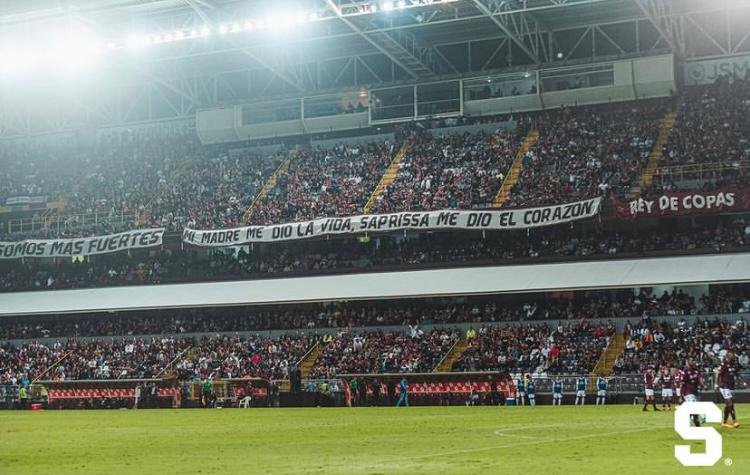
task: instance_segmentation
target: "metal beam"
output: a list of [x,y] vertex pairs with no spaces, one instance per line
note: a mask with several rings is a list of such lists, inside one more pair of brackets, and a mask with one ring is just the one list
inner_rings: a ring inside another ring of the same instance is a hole
[[[421,77],[419,73],[406,65],[402,59],[397,57],[378,42],[372,38],[369,34],[358,26],[347,17],[343,15],[338,6],[331,0],[325,0],[328,7],[342,22],[358,35],[364,39],[370,44],[387,57],[413,78],[418,79]],[[375,30],[380,34],[382,30]]]
[[633,0],[634,2],[656,29],[672,50],[675,55],[683,58],[686,54],[686,47],[684,37],[684,30],[681,19],[673,15],[671,9],[671,2],[664,0]]
[[540,64],[542,62],[539,56],[528,47],[519,31],[513,32],[506,25],[497,13],[492,11],[480,0],[472,0],[476,8],[491,21],[514,43],[536,64]]
[[[259,56],[244,46],[239,44],[233,37],[227,37],[226,41],[242,53],[258,63],[262,65],[300,92],[303,92],[305,89],[298,79],[293,78],[284,71]],[[197,3],[198,0],[184,0],[202,20],[208,26],[214,30],[218,23],[204,11]]]

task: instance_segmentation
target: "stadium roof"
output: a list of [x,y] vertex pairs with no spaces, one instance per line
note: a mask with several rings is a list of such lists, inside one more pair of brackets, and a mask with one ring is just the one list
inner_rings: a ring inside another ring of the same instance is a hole
[[[328,91],[454,77],[478,76],[506,70],[535,68],[538,64],[564,65],[615,57],[671,51],[681,58],[736,54],[750,51],[747,26],[750,22],[750,2],[737,0],[436,0],[84,0],[63,2],[56,0],[5,0],[0,15],[0,51],[27,42],[45,50],[44,34],[61,29],[87,32],[109,48],[100,60],[96,86],[74,96],[89,111],[105,106],[109,108],[87,122],[112,125],[159,119],[191,117],[198,108],[241,103],[271,97],[310,95]],[[144,91],[148,100],[134,107],[106,104],[121,96],[131,103],[139,99],[133,91]],[[8,108],[23,95],[7,85],[0,103]],[[48,68],[55,73],[47,84],[59,83],[56,68]],[[51,96],[41,99],[34,93],[34,101],[55,101]],[[45,74],[37,73],[34,79],[42,85]],[[136,109],[136,113],[124,114],[127,109]]]

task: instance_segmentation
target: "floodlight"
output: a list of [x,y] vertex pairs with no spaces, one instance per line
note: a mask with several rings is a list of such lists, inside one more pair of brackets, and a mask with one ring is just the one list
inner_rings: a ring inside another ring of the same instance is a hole
[[200,35],[204,37],[206,37],[210,36],[211,32],[211,31],[207,26],[203,26],[200,31]]
[[219,26],[219,33],[224,34],[228,33],[229,32],[229,28],[227,25],[223,24]]
[[127,38],[126,42],[127,48],[135,49],[143,47],[149,44],[150,42],[149,38],[143,35],[132,35]]

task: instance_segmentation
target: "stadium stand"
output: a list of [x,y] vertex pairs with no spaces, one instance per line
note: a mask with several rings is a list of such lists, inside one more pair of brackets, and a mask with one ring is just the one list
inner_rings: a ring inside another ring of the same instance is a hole
[[374,205],[374,210],[381,213],[417,210],[435,210],[451,208],[466,209],[481,207],[489,207],[510,166],[518,144],[518,134],[523,133],[524,127],[520,123],[514,132],[499,130],[492,134],[485,133],[438,136],[434,136],[428,132],[416,131],[409,137],[410,150],[400,164],[396,179],[384,189]]
[[[205,146],[184,133],[156,138],[134,132],[102,137],[95,145],[58,144],[54,147],[34,144],[4,148],[0,161],[6,170],[0,184],[0,202],[15,196],[41,196],[64,203],[62,214],[31,230],[5,223],[4,238],[85,235],[120,230],[140,225],[162,226],[179,231],[184,227],[221,228],[239,225],[256,196],[289,154],[287,147],[263,154],[247,147]],[[659,123],[672,106],[670,100],[650,100],[598,106],[567,107],[514,118],[515,130],[454,134],[413,128],[401,138],[410,142],[410,149],[399,165],[396,179],[385,188],[372,206],[375,212],[490,207],[528,128],[534,123],[540,137],[524,157],[520,176],[504,206],[523,206],[567,202],[614,192],[622,196],[637,184],[659,130]],[[246,220],[267,224],[360,213],[401,145],[389,141],[379,143],[341,144],[330,148],[308,147],[296,154]],[[743,162],[747,160],[744,114],[749,99],[745,81],[723,82],[688,90],[679,100],[678,117],[664,151],[667,165],[715,162]],[[691,130],[713,130],[717,133],[691,134]],[[720,161],[717,150],[729,150]],[[740,183],[745,168],[732,182]]]
[[[373,141],[363,137],[328,145],[281,143],[266,147],[206,146],[184,131],[154,136],[137,132],[103,135],[93,143],[19,144],[1,149],[0,203],[17,196],[41,196],[55,204],[40,217],[2,217],[2,239],[85,236],[144,227],[165,227],[169,236],[162,248],[74,259],[0,260],[0,292],[226,280],[534,262],[551,262],[746,251],[750,238],[747,215],[734,214],[630,224],[619,223],[605,207],[599,221],[519,231],[403,233],[281,243],[262,243],[230,249],[198,250],[178,241],[181,230],[229,228],[247,224],[266,225],[356,214],[549,205],[596,197],[632,198],[677,190],[746,187],[748,83],[722,81],[688,90],[673,98],[560,108],[486,119],[486,127],[464,131],[465,120],[398,126],[393,135]],[[287,380],[304,360],[306,378],[326,381],[364,375],[365,399],[373,396],[371,375],[382,375],[379,392],[393,396],[394,375],[415,374],[414,392],[434,402],[447,394],[491,393],[498,384],[511,396],[510,373],[563,374],[609,372],[599,360],[612,360],[617,375],[639,371],[648,366],[681,365],[692,356],[709,370],[730,347],[746,357],[748,338],[744,320],[698,319],[691,324],[655,318],[750,313],[747,289],[711,285],[700,297],[677,290],[654,296],[651,288],[569,294],[447,299],[443,301],[347,302],[287,306],[145,311],[108,315],[24,317],[0,322],[0,352],[0,385],[28,385],[37,380],[58,382],[158,379],[158,398],[175,400],[186,394],[182,385],[205,380]],[[48,401],[111,400],[126,406],[135,403],[136,388],[104,385],[49,387]],[[671,168],[720,165],[705,173],[680,170],[679,181]],[[640,189],[646,175],[654,172],[653,186]],[[447,379],[436,380],[422,374],[445,372]],[[271,400],[275,388],[262,393]]]
[[480,327],[476,332],[476,336],[470,339],[467,349],[454,365],[454,369],[465,371],[505,371],[513,373],[549,373],[573,374],[583,370],[588,372],[592,369],[615,330],[612,324],[603,327],[591,326],[586,320],[572,324],[560,324],[555,329],[547,325],[527,325],[508,327]]
[[446,329],[436,330],[425,333],[414,327],[409,334],[373,331],[352,333],[344,332],[335,336],[318,358],[310,376],[315,379],[331,378],[338,374],[355,373],[394,373],[431,372],[458,337],[458,332]]
[[649,152],[659,132],[659,121],[666,114],[667,106],[663,100],[590,107],[571,107],[545,113],[538,119],[537,127],[540,132],[540,139],[525,156],[519,180],[509,196],[506,206],[526,206],[565,202],[606,194],[610,191],[620,195],[628,193],[647,161]]
[[287,173],[280,177],[275,186],[263,201],[256,206],[250,222],[260,224],[271,224],[302,221],[321,217],[354,215],[360,213],[372,191],[396,152],[395,144],[386,142],[380,144],[372,143],[349,146],[341,145],[330,150],[318,149],[304,151],[292,160]]
[[237,307],[199,309],[136,311],[101,314],[89,317],[84,315],[28,316],[0,320],[0,338],[7,340],[20,340],[74,337],[131,337],[287,330],[311,331],[319,334],[335,329],[386,326],[472,324],[537,320],[556,321],[637,319],[644,315],[701,315],[743,313],[750,310],[746,286],[711,286],[709,293],[698,298],[678,290],[656,296],[650,288],[553,294],[504,295],[438,300],[401,300],[378,302],[330,302],[317,304]]
[[627,325],[623,332],[626,337],[626,349],[616,363],[614,368],[616,373],[640,372],[649,367],[683,367],[688,359],[693,359],[700,367],[712,370],[719,365],[724,354],[729,350],[734,351],[746,361],[748,342],[747,322],[743,319],[732,321],[725,319],[698,319],[689,324],[683,318],[674,324],[644,319],[635,324]]
[[61,289],[264,278],[279,276],[311,275],[473,265],[568,261],[587,259],[617,259],[634,257],[743,251],[750,241],[750,224],[738,217],[727,217],[696,226],[686,225],[676,231],[676,225],[666,224],[660,228],[611,230],[600,228],[559,226],[527,232],[511,231],[497,234],[461,233],[424,234],[401,240],[400,236],[379,236],[365,242],[353,238],[283,244],[275,243],[254,245],[252,249],[242,248],[235,254],[219,251],[206,254],[185,250],[93,256],[84,261],[58,260],[0,260],[0,292]]
[[665,157],[669,165],[678,165],[713,162],[734,162],[747,160],[750,153],[747,132],[750,128],[750,121],[747,112],[750,107],[750,80],[737,79],[730,82],[727,78],[721,78],[711,85],[699,86],[686,89],[680,100],[676,125],[665,148]]

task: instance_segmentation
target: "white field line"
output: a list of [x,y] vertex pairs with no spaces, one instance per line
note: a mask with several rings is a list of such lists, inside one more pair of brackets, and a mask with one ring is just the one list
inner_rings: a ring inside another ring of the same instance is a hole
[[[476,448],[440,452],[396,458],[386,461],[380,461],[357,467],[360,469],[371,469],[389,467],[397,465],[402,469],[407,467],[400,465],[409,460],[418,460],[428,458],[438,458],[447,456],[481,452],[502,449],[553,443],[563,443],[572,441],[643,432],[672,428],[672,425],[659,425],[635,429],[605,432],[600,432],[568,437],[539,437],[525,436],[519,438],[530,439],[535,439],[524,442],[516,442],[505,444]],[[558,428],[576,426],[576,424],[553,424],[555,425],[534,426],[534,428]],[[499,436],[506,436],[506,434],[499,433],[501,430],[497,430],[492,433]],[[523,427],[512,428],[502,430],[503,432],[520,429]],[[513,437],[520,437],[516,435],[507,435]],[[353,468],[350,464],[348,468]],[[294,472],[284,472],[287,473],[296,473]]]

